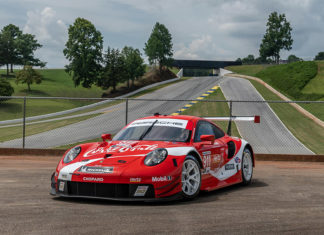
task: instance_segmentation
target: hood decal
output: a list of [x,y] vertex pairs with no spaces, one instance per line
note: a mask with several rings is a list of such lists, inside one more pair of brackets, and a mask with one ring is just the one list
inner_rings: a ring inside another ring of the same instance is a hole
[[90,163],[100,160],[104,158],[99,158],[95,159],[92,159],[88,161],[84,162],[79,162],[73,163],[63,167],[60,171],[59,174],[58,179],[62,180],[66,180],[71,181],[72,175],[72,173],[82,166],[84,166]]
[[158,144],[148,145],[150,144],[139,145],[133,146],[135,147],[129,146],[117,145],[117,144],[107,148],[103,147],[101,147],[89,150],[83,154],[83,157],[90,157],[99,154],[118,153],[129,153],[137,151],[152,151],[157,148],[158,148]]

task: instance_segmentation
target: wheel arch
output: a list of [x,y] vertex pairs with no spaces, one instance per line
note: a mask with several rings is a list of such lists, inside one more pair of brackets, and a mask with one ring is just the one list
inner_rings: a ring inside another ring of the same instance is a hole
[[245,145],[245,149],[246,148],[251,152],[252,156],[253,167],[255,167],[255,159],[254,152],[251,145],[248,143]]
[[194,157],[198,162],[201,169],[203,168],[203,164],[201,159],[198,153],[194,151],[190,151],[187,155],[190,155]]

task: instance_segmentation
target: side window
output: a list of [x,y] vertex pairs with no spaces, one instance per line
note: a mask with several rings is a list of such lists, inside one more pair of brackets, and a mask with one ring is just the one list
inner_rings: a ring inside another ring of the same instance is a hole
[[221,137],[225,136],[224,132],[222,130],[217,127],[213,125],[213,129],[215,137],[215,139],[221,138]]
[[210,124],[210,123],[203,121],[199,121],[197,125],[197,128],[195,133],[194,142],[199,142],[201,141],[200,138],[201,135],[215,135],[213,125]]

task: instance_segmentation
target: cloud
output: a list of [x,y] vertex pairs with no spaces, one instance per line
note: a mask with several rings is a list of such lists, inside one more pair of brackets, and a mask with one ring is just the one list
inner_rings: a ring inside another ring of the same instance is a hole
[[24,32],[33,33],[43,46],[37,53],[43,60],[48,61],[48,67],[62,67],[67,63],[63,55],[62,51],[67,40],[67,28],[78,17],[89,19],[103,35],[105,50],[108,46],[121,48],[127,45],[142,49],[150,34],[153,26],[157,22],[164,24],[169,30],[172,35],[174,47],[174,57],[180,59],[205,59],[234,60],[239,57],[244,57],[251,53],[258,57],[259,46],[266,29],[267,18],[271,12],[285,13],[293,28],[292,34],[294,41],[292,51],[282,51],[281,55],[284,59],[290,54],[294,54],[305,59],[312,59],[319,51],[323,51],[322,40],[324,33],[324,1],[320,0],[205,0],[166,0],[162,1],[142,0],[97,0],[93,1],[65,0],[13,0],[2,3],[0,11],[0,22],[1,26],[12,23],[24,28]]
[[40,42],[48,44],[55,44],[59,45],[65,42],[67,38],[67,27],[64,22],[56,17],[56,12],[50,7],[46,7],[41,11],[36,10],[34,11],[27,11],[27,20],[26,24],[23,29],[24,33],[28,33],[36,35],[37,38]]
[[49,65],[60,64],[65,61],[65,59],[62,52],[66,41],[67,41],[67,27],[63,20],[58,18],[56,12],[50,7],[44,7],[41,11],[37,10],[29,11],[27,13],[27,21],[23,29],[23,33],[29,33],[35,35],[40,44],[44,46],[35,52],[36,56],[40,57],[42,61],[48,62]]

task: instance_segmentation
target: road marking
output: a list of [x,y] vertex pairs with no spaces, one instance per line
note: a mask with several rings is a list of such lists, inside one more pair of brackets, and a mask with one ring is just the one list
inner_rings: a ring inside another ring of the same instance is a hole
[[[188,104],[187,104],[177,111],[171,114],[171,115],[175,116],[178,115],[187,109],[191,107],[195,104],[199,102],[197,101],[192,101]],[[200,96],[195,99],[199,100],[203,100],[204,99],[214,92],[218,89],[219,89],[219,86],[215,86],[209,90],[208,91],[204,93]]]

